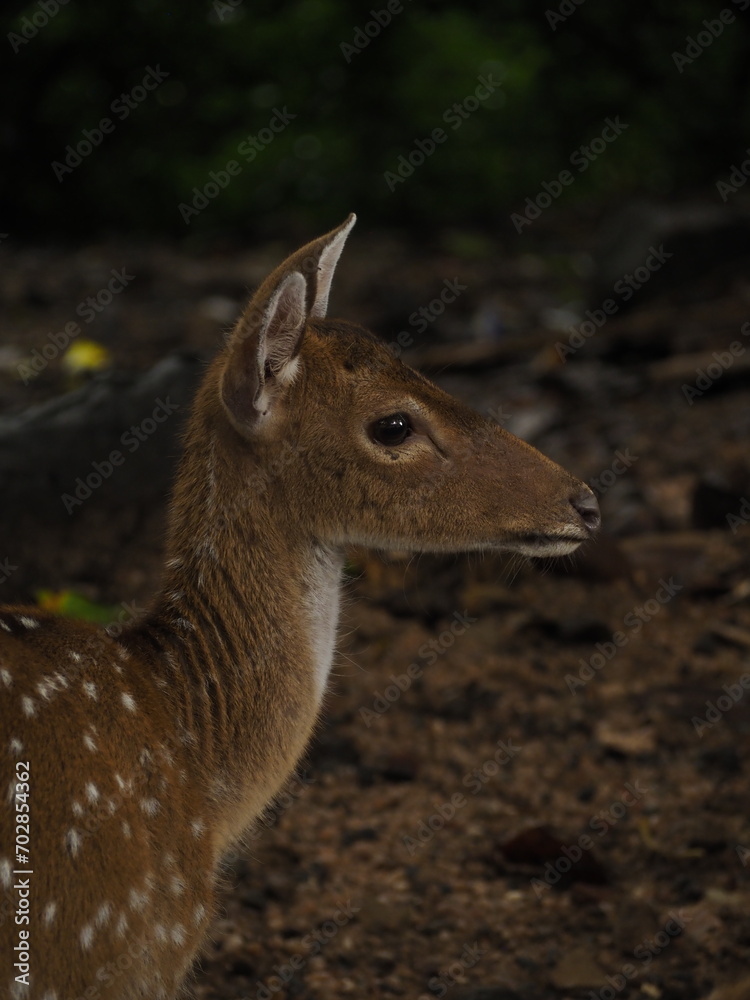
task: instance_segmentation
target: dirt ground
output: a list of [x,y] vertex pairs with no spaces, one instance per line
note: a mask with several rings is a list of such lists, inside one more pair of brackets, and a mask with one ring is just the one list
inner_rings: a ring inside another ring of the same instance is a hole
[[[393,235],[355,231],[337,277],[332,310],[393,339],[403,330],[413,338],[406,355],[446,387],[597,487],[606,527],[600,540],[574,560],[534,564],[507,559],[351,553],[341,650],[316,739],[287,791],[227,867],[223,907],[196,973],[195,995],[202,999],[448,997],[452,1000],[554,1000],[616,997],[655,1000],[742,1000],[750,995],[750,829],[747,758],[750,747],[750,379],[743,326],[750,318],[748,260],[706,268],[690,280],[641,289],[587,336],[579,332],[587,307],[596,313],[607,297],[595,289],[596,227],[582,224],[565,231],[548,230],[533,252],[498,246],[488,235],[447,232],[427,246],[406,246]],[[143,373],[174,349],[212,355],[250,287],[291,247],[178,249],[110,242],[75,250],[1,247],[0,406],[9,415],[57,395],[81,381],[56,358],[24,386],[17,369],[75,314],[79,303],[105,285],[112,268],[129,270],[135,280],[82,331],[108,349],[114,368]],[[144,602],[157,583],[163,497],[136,513],[93,498],[86,514],[19,539],[12,529],[13,511],[4,510],[0,555],[18,571],[0,573],[2,602],[31,599],[41,587],[69,588],[98,602]],[[446,280],[466,286],[436,315]],[[433,317],[421,333],[408,317],[424,305]]]

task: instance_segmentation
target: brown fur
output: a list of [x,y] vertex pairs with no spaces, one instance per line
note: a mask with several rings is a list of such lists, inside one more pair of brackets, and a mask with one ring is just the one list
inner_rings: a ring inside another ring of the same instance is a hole
[[[0,794],[10,793],[16,761],[29,761],[31,794],[31,988],[16,993],[32,1000],[125,1000],[173,996],[189,970],[210,918],[220,859],[280,788],[302,754],[315,722],[330,661],[338,581],[345,544],[447,551],[502,547],[540,554],[570,551],[596,527],[590,491],[553,462],[455,400],[398,360],[374,336],[351,324],[323,319],[327,289],[351,221],[297,252],[261,286],[227,346],[209,369],[195,401],[173,497],[163,584],[147,616],[116,639],[94,626],[57,619],[33,609],[5,608],[0,613],[0,700],[5,768]],[[0,873],[5,905],[0,925],[0,994],[13,996],[12,946],[18,940],[6,867]],[[374,420],[401,411],[411,415],[414,432],[400,447],[374,443],[369,433]],[[8,797],[0,815],[0,861],[13,861],[14,815]]]

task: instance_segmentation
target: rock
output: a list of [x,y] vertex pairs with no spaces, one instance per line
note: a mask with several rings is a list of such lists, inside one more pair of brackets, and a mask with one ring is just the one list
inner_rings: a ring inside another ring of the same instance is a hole
[[555,988],[563,990],[581,989],[590,987],[594,988],[604,984],[605,972],[592,956],[590,947],[577,947],[568,951],[552,972],[549,979]]
[[635,756],[654,753],[656,749],[655,729],[651,726],[645,726],[638,729],[616,729],[607,722],[601,720],[595,728],[595,737],[599,744],[606,749],[613,750],[625,756]]
[[529,827],[500,845],[498,849],[507,861],[516,864],[555,866],[556,862],[564,859],[566,871],[557,873],[560,877],[553,883],[556,888],[565,888],[575,881],[598,885],[609,882],[608,874],[591,849],[579,846],[577,839],[566,844],[544,826]]

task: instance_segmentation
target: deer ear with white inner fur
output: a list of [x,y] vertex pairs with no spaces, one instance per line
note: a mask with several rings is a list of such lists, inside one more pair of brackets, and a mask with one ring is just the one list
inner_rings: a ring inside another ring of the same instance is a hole
[[240,430],[252,430],[273,408],[274,402],[293,379],[297,365],[297,357],[308,318],[325,318],[332,279],[346,239],[357,218],[352,213],[343,224],[295,252],[268,277],[253,297],[233,334],[226,365],[221,379],[221,399],[232,423]]
[[296,356],[307,323],[306,298],[306,283],[300,272],[294,271],[283,278],[271,295],[265,307],[253,301],[241,324],[235,332],[221,381],[221,396],[223,404],[233,424],[240,429],[254,429],[262,418],[268,415],[283,388],[292,381],[297,361]]

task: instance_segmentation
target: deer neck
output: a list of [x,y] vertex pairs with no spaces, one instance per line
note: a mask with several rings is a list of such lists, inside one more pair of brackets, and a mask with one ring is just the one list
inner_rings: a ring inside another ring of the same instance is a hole
[[314,725],[334,654],[344,553],[290,530],[288,510],[278,510],[278,498],[269,489],[250,490],[240,503],[235,502],[236,492],[226,478],[231,469],[216,460],[215,441],[209,436],[206,447],[187,455],[176,486],[163,586],[146,621],[136,631],[142,641],[156,647],[157,682],[173,700],[182,741],[218,819],[217,848],[223,851],[247,826],[279,788],[304,749]]

